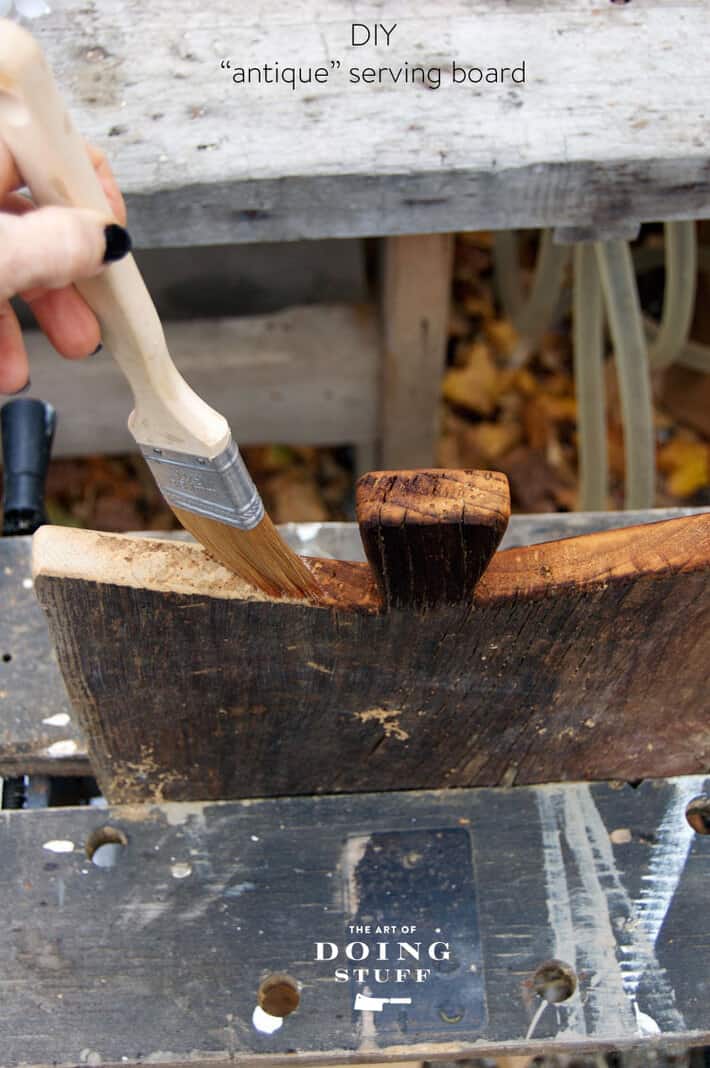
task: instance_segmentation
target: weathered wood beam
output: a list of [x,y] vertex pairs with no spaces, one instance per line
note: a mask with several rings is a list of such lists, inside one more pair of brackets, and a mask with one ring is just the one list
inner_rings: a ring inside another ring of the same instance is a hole
[[379,465],[390,469],[432,466],[434,462],[439,420],[441,381],[445,365],[451,297],[451,281],[454,247],[452,234],[421,234],[386,238],[382,245],[381,273],[382,358],[381,391],[378,400],[381,438]]
[[[377,404],[380,345],[375,310],[367,305],[294,307],[271,315],[166,322],[167,343],[178,367],[197,392],[226,416],[238,441],[243,444],[278,442],[304,444],[371,443],[378,437]],[[93,452],[112,453],[135,451],[136,445],[125,424],[133,405],[130,391],[114,360],[106,351],[84,362],[62,362],[43,335],[36,331],[26,335],[32,368],[33,394],[53,404],[59,415],[54,455],[75,456]]]
[[[351,46],[352,12],[338,0],[304,0],[288,5],[258,0],[236,21],[230,0],[198,6],[187,0],[155,0],[149,5],[118,6],[111,0],[95,0],[86,16],[62,4],[32,24],[71,103],[80,129],[109,153],[128,198],[131,228],[144,246],[274,241],[333,236],[431,233],[484,228],[583,227],[598,234],[626,231],[629,222],[710,215],[706,102],[710,95],[710,78],[705,51],[707,13],[705,0],[669,4],[639,0],[626,5],[580,0],[571,5],[554,0],[502,5],[483,0],[441,0],[433,24],[429,5],[411,4],[386,47],[384,40],[360,48]],[[222,59],[239,66],[341,64],[325,84],[235,85]],[[466,69],[478,65],[512,69],[526,61],[525,84],[453,81],[453,62]],[[385,69],[405,66],[441,70],[439,89],[390,79]],[[383,84],[367,85],[350,79],[350,67],[385,68]],[[608,70],[620,72],[624,93],[609,94]],[[653,120],[648,121],[649,85],[653,86]]]

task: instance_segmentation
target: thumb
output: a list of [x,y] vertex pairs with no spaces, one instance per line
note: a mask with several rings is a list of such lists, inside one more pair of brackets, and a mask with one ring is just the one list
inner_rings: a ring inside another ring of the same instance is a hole
[[131,240],[128,231],[114,223],[107,223],[106,218],[92,211],[62,207],[47,207],[19,215],[0,213],[0,302],[22,291],[38,287],[61,288],[74,281],[94,276],[106,264],[125,256],[131,250]]

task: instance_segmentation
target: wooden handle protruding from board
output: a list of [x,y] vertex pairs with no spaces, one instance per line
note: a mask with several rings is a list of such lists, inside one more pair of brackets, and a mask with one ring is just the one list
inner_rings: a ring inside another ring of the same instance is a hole
[[[129,255],[94,277],[77,283],[77,287],[98,318],[104,342],[130,383],[136,405],[128,424],[137,442],[182,451],[209,458],[222,452],[231,439],[227,421],[197,396],[178,372],[168,352],[160,320],[133,257]],[[0,133],[38,206],[66,206],[93,210],[112,222],[112,211],[83,142],[70,117],[42,50],[29,32],[8,21],[0,19]]]
[[356,490],[356,511],[364,548],[387,608],[427,610],[439,606],[470,602],[473,592],[497,548],[506,529],[510,514],[510,497],[507,477],[497,472],[424,469],[409,471],[368,473],[359,479]]

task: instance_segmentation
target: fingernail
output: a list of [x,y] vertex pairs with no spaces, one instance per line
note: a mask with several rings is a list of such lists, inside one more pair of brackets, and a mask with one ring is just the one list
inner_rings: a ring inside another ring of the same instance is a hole
[[97,347],[91,352],[87,355],[90,356],[94,356],[98,354],[103,348],[103,344],[99,343]]
[[23,394],[29,391],[31,387],[31,380],[29,377],[25,385],[19,389],[13,392],[8,392],[5,396],[18,396]]
[[119,260],[126,256],[132,249],[132,241],[130,235],[126,229],[116,224],[110,224],[104,228],[106,247],[103,262],[108,263]]

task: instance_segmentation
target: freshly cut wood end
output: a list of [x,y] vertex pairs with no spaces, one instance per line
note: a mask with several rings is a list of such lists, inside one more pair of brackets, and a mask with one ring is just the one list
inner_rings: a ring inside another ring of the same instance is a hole
[[267,514],[254,529],[247,531],[180,509],[172,509],[179,521],[204,547],[207,553],[245,581],[275,598],[285,597],[315,601],[319,600],[319,585],[304,561],[283,541]]
[[369,472],[359,479],[356,488],[356,505],[359,523],[367,522],[375,515],[378,524],[385,526],[400,526],[404,523],[439,525],[443,523],[470,524],[500,528],[502,536],[510,516],[510,495],[508,481],[504,474],[492,471],[437,469],[416,469],[412,470]]
[[453,604],[468,604],[475,588],[503,537],[510,513],[510,496],[506,477],[496,472],[467,470],[419,469],[415,470],[368,473],[359,479],[356,488],[356,511],[366,555],[376,576],[383,599],[388,608],[426,610]]
[[[246,602],[281,603],[302,607],[304,598],[290,599],[271,596],[213,558],[201,543],[157,536],[119,534],[47,525],[35,532],[32,543],[32,569],[38,595],[42,601],[42,587],[56,579],[148,590],[163,594],[174,594]],[[308,605],[312,609],[335,608],[345,611],[377,612],[381,608],[374,577],[365,563],[315,559],[307,561],[318,589],[317,598]]]
[[44,579],[56,578],[152,590],[157,592],[205,596],[246,601],[270,601],[266,594],[248,583],[208,555],[202,545],[157,537],[142,537],[47,525],[40,528],[32,538],[32,576],[38,584]]

